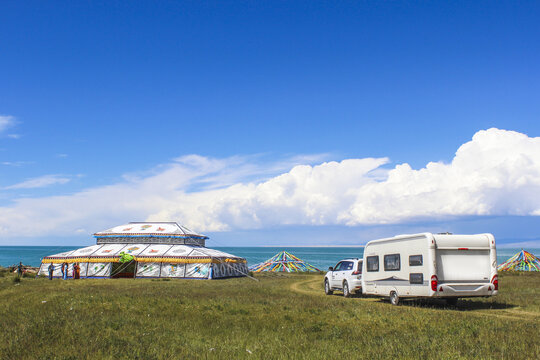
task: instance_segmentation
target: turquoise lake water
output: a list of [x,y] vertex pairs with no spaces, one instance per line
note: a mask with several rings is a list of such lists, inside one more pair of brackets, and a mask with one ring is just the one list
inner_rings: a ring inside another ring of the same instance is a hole
[[[246,258],[250,266],[268,259],[280,251],[285,250],[291,253],[314,266],[322,270],[326,270],[329,266],[335,265],[339,260],[349,257],[357,257],[359,258],[363,256],[363,248],[357,247],[247,247],[212,247],[237,256]],[[39,266],[42,257],[80,248],[84,246],[67,247],[47,246],[0,246],[0,266],[6,266],[17,264],[20,260],[26,265]],[[496,250],[498,263],[502,263],[522,249],[518,248],[500,248]],[[540,249],[525,249],[536,255],[540,255]]]

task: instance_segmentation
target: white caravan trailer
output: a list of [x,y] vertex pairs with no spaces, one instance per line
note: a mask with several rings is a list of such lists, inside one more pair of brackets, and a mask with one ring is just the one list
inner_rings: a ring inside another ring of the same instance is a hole
[[462,235],[421,233],[412,235],[402,235],[391,238],[370,241],[365,245],[364,252],[362,287],[362,293],[389,297],[392,304],[397,305],[401,298],[416,298],[425,297],[446,299],[449,304],[456,304],[459,297],[495,296],[498,292],[498,283],[495,241],[492,234]]

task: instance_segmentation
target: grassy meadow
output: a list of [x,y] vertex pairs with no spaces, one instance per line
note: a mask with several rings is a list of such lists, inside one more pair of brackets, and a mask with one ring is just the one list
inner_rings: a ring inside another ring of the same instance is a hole
[[412,358],[468,359],[509,358],[516,359],[537,358],[540,351],[540,274],[500,274],[500,295],[492,299],[461,300],[456,307],[448,307],[442,302],[406,302],[396,307],[381,299],[356,297],[347,299],[338,294],[325,297],[322,287],[323,276],[319,274],[260,275],[257,282],[247,278],[208,281],[119,279],[67,281],[27,278],[15,283],[13,275],[0,271],[0,359],[164,359],[187,358],[261,359]]

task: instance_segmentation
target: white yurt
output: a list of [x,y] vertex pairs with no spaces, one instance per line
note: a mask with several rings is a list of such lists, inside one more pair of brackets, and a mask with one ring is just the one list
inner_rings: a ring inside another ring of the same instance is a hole
[[50,264],[54,266],[53,277],[62,277],[62,264],[68,263],[68,277],[72,277],[74,263],[79,265],[80,278],[176,278],[209,279],[246,276],[248,272],[247,263],[245,259],[217,250],[206,248],[205,243],[208,237],[194,232],[174,222],[133,222],[119,226],[93,234],[97,241],[95,245],[45,257],[42,260],[39,275],[47,275]]

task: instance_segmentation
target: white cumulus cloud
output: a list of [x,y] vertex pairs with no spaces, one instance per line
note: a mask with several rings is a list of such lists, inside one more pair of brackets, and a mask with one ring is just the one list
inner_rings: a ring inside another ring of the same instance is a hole
[[333,225],[396,224],[419,219],[446,219],[454,217],[476,215],[540,215],[540,138],[533,138],[521,133],[493,128],[477,132],[470,141],[460,146],[450,163],[431,162],[417,170],[405,163],[390,167],[388,158],[364,158],[339,161],[320,162],[322,157],[298,157],[276,162],[261,164],[259,156],[216,159],[194,155],[184,156],[144,174],[125,176],[123,181],[109,186],[88,189],[72,195],[16,200],[12,205],[0,207],[0,233],[23,236],[76,233],[80,229],[101,230],[120,223],[135,220],[178,221],[197,231],[218,231],[265,228],[283,225]]
[[355,190],[355,201],[344,219],[347,224],[374,223],[388,223],[401,221],[412,218],[457,215],[535,215],[540,207],[540,138],[530,138],[521,133],[496,129],[490,129],[476,133],[471,141],[464,144],[458,149],[451,163],[429,163],[422,169],[414,170],[407,164],[398,165],[388,173],[388,177],[385,181],[373,183]]

